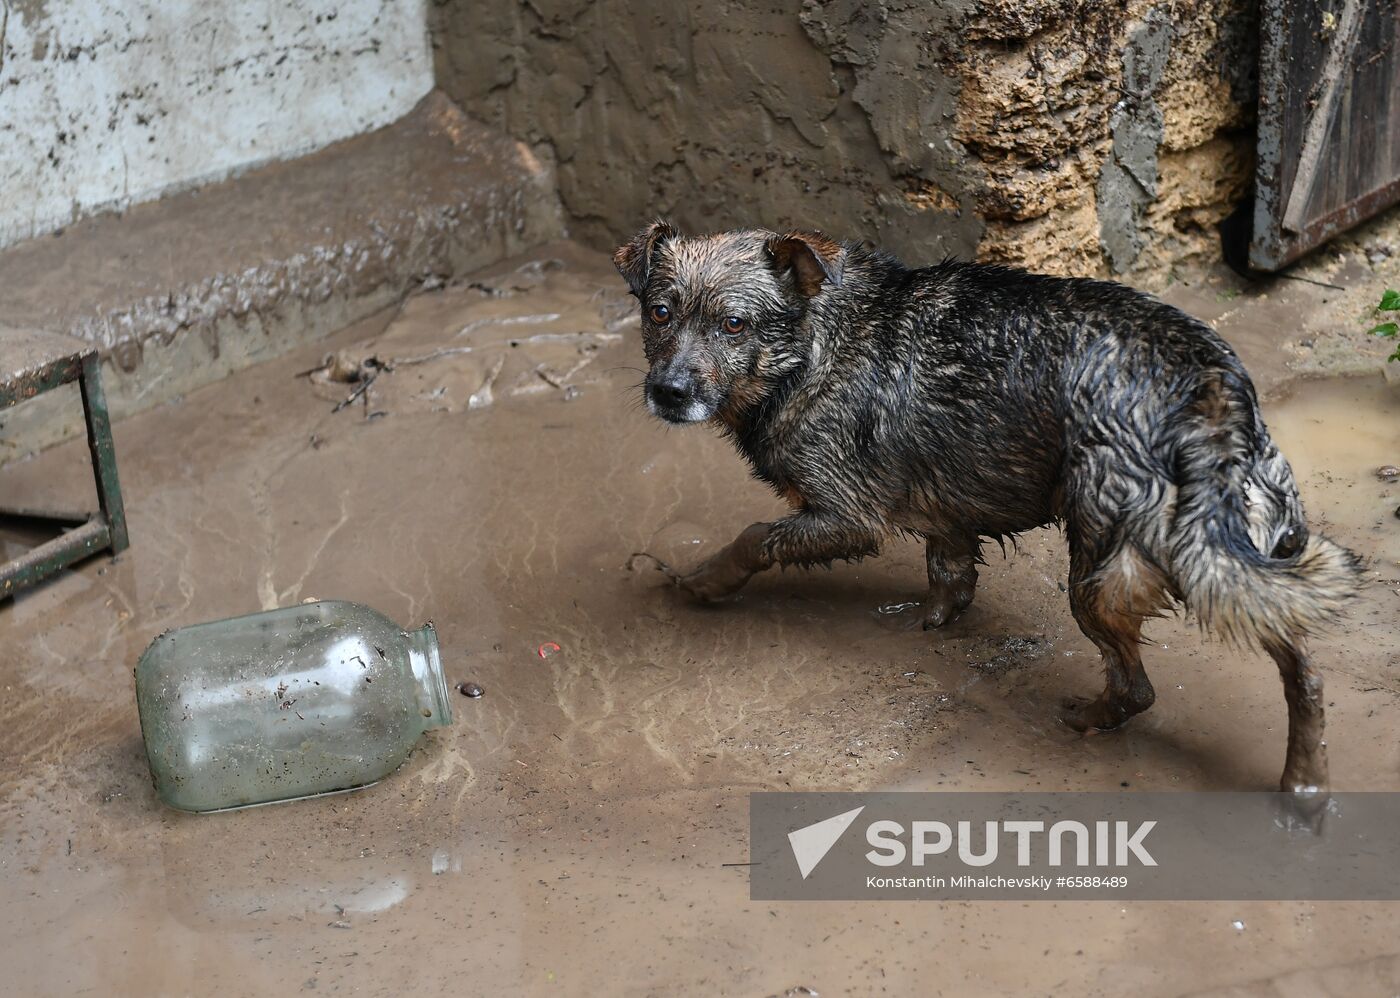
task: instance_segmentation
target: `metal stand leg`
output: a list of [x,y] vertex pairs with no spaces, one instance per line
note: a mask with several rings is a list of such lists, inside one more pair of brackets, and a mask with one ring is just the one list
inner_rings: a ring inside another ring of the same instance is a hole
[[80,383],[84,406],[88,437],[101,512],[108,527],[111,551],[115,555],[129,547],[127,528],[117,469],[108,409],[101,383],[99,354],[93,353],[84,358]]

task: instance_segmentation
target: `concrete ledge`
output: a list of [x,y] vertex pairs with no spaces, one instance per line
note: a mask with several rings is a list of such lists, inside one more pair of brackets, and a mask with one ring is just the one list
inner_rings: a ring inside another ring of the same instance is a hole
[[[434,91],[400,122],[294,161],[271,165],[234,179],[111,215],[85,220],[54,236],[35,239],[0,252],[0,314],[7,324],[64,333],[96,343],[104,357],[104,380],[114,417],[128,415],[315,340],[392,304],[413,288],[477,268],[564,234],[552,171],[524,146],[468,118],[449,99]],[[79,433],[81,415],[61,397],[24,404],[0,418],[0,463]]]

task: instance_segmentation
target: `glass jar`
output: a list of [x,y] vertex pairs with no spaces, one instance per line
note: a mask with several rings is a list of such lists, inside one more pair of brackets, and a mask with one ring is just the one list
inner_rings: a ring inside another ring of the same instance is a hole
[[160,635],[143,655],[135,670],[138,709],[150,766],[159,798],[176,809],[204,812],[325,794],[371,785],[401,766],[425,730],[451,724],[451,705],[432,623],[410,633],[370,608],[349,602],[324,601],[183,628]]

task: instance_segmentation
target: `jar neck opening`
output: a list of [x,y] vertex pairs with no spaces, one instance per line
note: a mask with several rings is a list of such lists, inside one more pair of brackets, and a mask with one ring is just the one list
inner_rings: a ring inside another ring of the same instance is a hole
[[452,706],[442,664],[437,634],[433,624],[429,622],[418,630],[407,632],[410,660],[414,675],[418,682],[427,714],[424,718],[424,728],[430,728],[450,725],[452,721]]

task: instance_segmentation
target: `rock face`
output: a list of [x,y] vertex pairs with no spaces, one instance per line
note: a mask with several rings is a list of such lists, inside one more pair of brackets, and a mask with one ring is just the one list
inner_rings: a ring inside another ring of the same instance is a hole
[[1243,0],[1088,2],[1084,0],[873,0],[730,0],[699,11],[677,0],[577,0],[505,5],[445,0],[433,11],[438,82],[470,112],[502,125],[557,160],[562,199],[578,236],[607,245],[658,213],[696,230],[741,224],[806,225],[877,241],[914,262],[952,253],[1059,273],[1130,276],[1149,284],[1165,281],[1173,263],[1218,254],[1215,226],[1246,193],[1252,170],[1255,28],[1251,5]]

